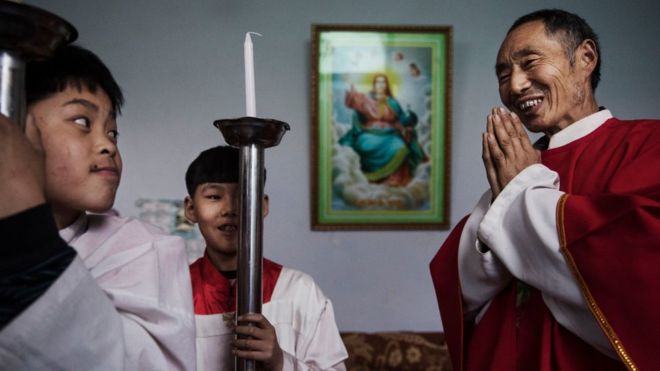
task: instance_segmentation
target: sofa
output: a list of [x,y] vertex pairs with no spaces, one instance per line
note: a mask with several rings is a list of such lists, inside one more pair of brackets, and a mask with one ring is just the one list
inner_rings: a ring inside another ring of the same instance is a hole
[[411,332],[401,331],[399,332],[377,332],[373,333],[357,332],[342,332],[341,335],[349,355],[346,365],[348,371],[367,371],[376,370],[387,371],[391,370],[403,371],[407,370],[424,371],[451,371],[452,367],[443,332]]

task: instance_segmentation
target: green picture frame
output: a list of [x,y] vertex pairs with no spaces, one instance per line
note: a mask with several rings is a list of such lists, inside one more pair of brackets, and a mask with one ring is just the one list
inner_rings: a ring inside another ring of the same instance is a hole
[[452,26],[402,26],[313,24],[312,29],[312,67],[311,230],[366,230],[445,229],[449,226],[449,206]]

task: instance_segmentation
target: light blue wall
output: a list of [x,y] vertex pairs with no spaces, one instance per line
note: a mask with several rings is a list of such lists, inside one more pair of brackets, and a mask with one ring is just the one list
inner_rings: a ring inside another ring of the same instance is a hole
[[265,254],[275,260],[312,274],[333,302],[340,330],[441,330],[441,324],[427,266],[448,232],[310,232],[310,25],[314,23],[452,25],[454,32],[451,177],[451,226],[470,210],[487,185],[480,158],[480,134],[484,130],[486,111],[499,103],[493,69],[495,55],[506,29],[517,16],[542,7],[563,7],[583,15],[601,36],[603,55],[603,78],[596,97],[620,118],[660,117],[660,47],[656,37],[660,34],[660,2],[603,0],[562,1],[378,0],[284,0],[222,0],[170,1],[148,0],[40,0],[26,2],[57,13],[74,24],[80,32],[80,43],[96,51],[109,66],[124,89],[127,101],[120,123],[120,146],[125,162],[125,171],[116,206],[124,215],[136,215],[135,200],[140,197],[184,198],[184,171],[199,151],[223,142],[210,123],[216,119],[243,116],[244,107],[242,40],[246,31],[258,31],[265,36],[255,40],[257,108],[260,116],[288,121],[292,128],[279,147],[267,151],[266,164],[269,170],[267,190],[271,197],[271,212],[265,223]]

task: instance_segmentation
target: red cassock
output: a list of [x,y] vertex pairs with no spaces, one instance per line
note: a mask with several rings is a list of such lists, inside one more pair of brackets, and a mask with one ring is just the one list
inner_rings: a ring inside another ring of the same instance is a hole
[[560,325],[543,302],[540,291],[530,287],[528,300],[523,304],[515,302],[524,285],[515,279],[495,297],[476,326],[464,321],[458,267],[458,245],[466,217],[455,227],[431,263],[431,271],[451,357],[456,370],[613,370],[625,369],[660,370],[660,315],[656,312],[660,306],[660,169],[660,121],[650,120],[623,121],[611,118],[593,132],[568,144],[542,152],[542,164],[559,174],[561,197],[557,206],[556,221],[561,251],[593,315],[620,358],[615,360],[606,356]]

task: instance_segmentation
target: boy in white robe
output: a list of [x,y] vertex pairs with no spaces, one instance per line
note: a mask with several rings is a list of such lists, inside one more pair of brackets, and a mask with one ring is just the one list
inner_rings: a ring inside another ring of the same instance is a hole
[[10,370],[144,370],[195,369],[194,327],[190,283],[183,241],[137,220],[99,214],[111,210],[120,179],[122,163],[117,144],[118,133],[116,119],[123,101],[121,90],[104,64],[90,51],[74,46],[61,48],[50,60],[28,64],[26,75],[27,115],[25,135],[5,118],[0,119],[0,219],[0,234],[6,244],[0,251],[0,368]]
[[[197,333],[197,364],[199,370],[222,370],[231,369],[235,356],[261,361],[267,370],[345,370],[344,361],[348,356],[336,326],[332,304],[309,275],[280,265],[267,259],[263,263],[263,301],[262,314],[248,314],[237,319],[242,323],[251,323],[255,326],[240,325],[234,328],[239,211],[238,167],[239,163],[238,149],[220,146],[203,151],[191,164],[186,172],[186,184],[189,195],[185,199],[185,214],[188,219],[198,224],[206,243],[205,255],[190,266],[192,279]],[[234,334],[248,334],[253,337],[248,340],[234,340]],[[264,217],[268,212],[268,196],[263,201]]]

